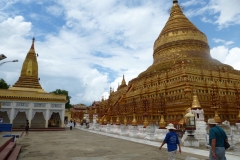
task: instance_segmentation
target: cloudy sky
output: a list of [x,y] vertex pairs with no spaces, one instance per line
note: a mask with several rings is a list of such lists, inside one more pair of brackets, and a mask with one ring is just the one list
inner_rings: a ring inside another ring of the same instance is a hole
[[[103,95],[107,98],[110,86],[116,89],[124,74],[127,82],[134,78],[152,64],[153,44],[164,26],[169,16],[169,11],[172,5],[172,0],[43,0],[39,1],[35,0],[0,0],[0,53],[8,56],[5,61],[10,60],[19,59],[18,63],[6,63],[0,67],[0,78],[3,78],[8,84],[13,85],[18,79],[24,59],[31,46],[31,40],[34,35],[35,39],[35,50],[39,55],[38,59],[40,83],[46,92],[50,92],[59,89],[67,90],[72,98],[71,104],[84,103],[89,105],[95,100],[100,100]],[[185,15],[203,32],[207,35],[211,51],[212,57],[217,59],[224,63],[232,65],[236,69],[240,70],[240,0],[179,0],[180,5],[183,7]]]

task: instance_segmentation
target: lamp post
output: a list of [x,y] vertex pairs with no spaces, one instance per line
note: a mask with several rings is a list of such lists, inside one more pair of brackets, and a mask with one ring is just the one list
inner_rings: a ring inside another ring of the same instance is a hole
[[0,60],[4,60],[3,59],[7,58],[4,54],[0,54]]
[[11,62],[18,62],[18,60],[14,60],[10,61],[7,61],[0,63],[0,66],[6,63]]

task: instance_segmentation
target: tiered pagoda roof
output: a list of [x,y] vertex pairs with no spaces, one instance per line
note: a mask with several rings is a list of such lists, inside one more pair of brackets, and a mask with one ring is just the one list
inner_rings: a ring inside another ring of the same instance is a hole
[[35,39],[33,37],[31,47],[28,53],[22,66],[21,74],[18,80],[13,86],[14,87],[9,88],[9,90],[21,90],[30,91],[45,92],[42,88],[39,82],[38,71],[38,65],[37,58],[34,47],[34,43]]

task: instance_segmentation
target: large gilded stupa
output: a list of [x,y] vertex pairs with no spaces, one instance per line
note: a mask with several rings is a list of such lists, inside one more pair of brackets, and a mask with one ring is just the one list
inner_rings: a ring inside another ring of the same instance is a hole
[[[135,78],[130,81],[127,85],[123,76],[122,83],[115,92],[110,88],[110,94],[109,99],[102,99],[100,106],[97,110],[102,124],[109,122],[118,124],[122,123],[135,125],[140,124],[149,125],[147,124],[161,122],[163,126],[164,122],[171,122],[177,124],[181,123],[184,115],[189,108],[196,109],[201,107],[204,111],[204,115],[205,121],[209,118],[213,117],[220,122],[221,121],[227,120],[233,123],[240,119],[237,108],[239,108],[237,102],[239,98],[240,71],[236,70],[232,67],[212,58],[210,54],[210,50],[206,35],[199,30],[183,13],[181,8],[177,0],[173,0],[173,5],[170,12],[170,16],[163,29],[154,43],[153,54],[153,64]],[[197,91],[198,104],[192,104],[193,100],[193,90]]]

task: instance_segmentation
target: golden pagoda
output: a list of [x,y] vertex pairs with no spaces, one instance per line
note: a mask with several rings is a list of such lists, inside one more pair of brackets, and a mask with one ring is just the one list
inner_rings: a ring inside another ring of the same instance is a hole
[[[219,109],[217,108],[218,115],[222,121],[227,120],[234,124],[237,121],[238,111],[235,103],[237,90],[240,86],[240,72],[229,65],[223,64],[217,60],[211,57],[208,42],[206,35],[199,30],[183,13],[181,8],[177,0],[173,0],[173,4],[171,9],[169,18],[154,44],[153,51],[153,64],[135,78],[130,81],[127,85],[123,76],[122,83],[116,91],[110,91],[110,95],[108,99],[102,100],[100,105],[98,111],[102,110],[105,106],[109,107],[112,103],[112,109],[109,109],[107,113],[100,115],[106,115],[109,120],[108,115],[112,115],[113,122],[116,123],[117,118],[122,124],[126,121],[131,125],[133,117],[137,119],[137,124],[147,124],[152,123],[156,124],[160,122],[172,123],[177,124],[183,118],[187,109],[195,106],[200,107],[199,102],[204,112],[204,117],[205,121],[209,118],[213,118],[216,112],[215,109],[216,106],[212,106],[211,92],[213,92],[212,87],[213,81],[218,92]],[[159,105],[161,97],[165,99],[165,105],[161,107],[164,112],[159,112]],[[193,101],[193,85],[198,96],[198,100]],[[136,105],[134,114],[132,110],[133,100]],[[192,107],[192,102],[194,103]]]
[[26,119],[28,119],[30,128],[48,128],[49,126],[58,127],[64,127],[65,111],[65,103],[67,102],[66,95],[58,95],[51,93],[46,93],[42,88],[39,82],[38,73],[38,67],[37,56],[34,47],[34,43],[35,39],[33,37],[31,47],[23,63],[22,68],[19,79],[17,81],[11,88],[7,89],[0,89],[0,105],[2,106],[0,109],[0,116],[4,116],[4,122],[13,124],[13,128],[20,128],[24,127],[26,123]]
[[35,38],[33,38],[31,47],[28,53],[22,66],[21,74],[18,80],[13,86],[14,87],[8,88],[11,90],[28,90],[41,92],[45,92],[39,83],[38,70],[38,66],[37,57],[34,48],[34,44]]

